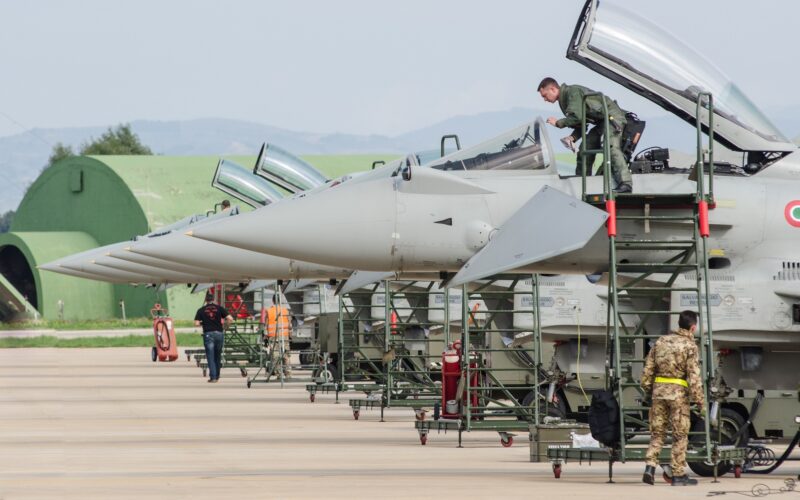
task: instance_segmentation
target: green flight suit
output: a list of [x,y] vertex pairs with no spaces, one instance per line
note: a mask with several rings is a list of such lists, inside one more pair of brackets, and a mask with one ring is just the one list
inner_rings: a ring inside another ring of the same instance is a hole
[[[617,185],[623,182],[631,183],[631,174],[626,160],[621,149],[622,132],[626,124],[625,112],[614,101],[605,96],[611,127],[609,136],[610,148],[610,159],[613,178]],[[573,128],[572,137],[576,142],[581,139],[581,127],[584,110],[583,101],[583,95],[595,92],[583,86],[562,84],[560,88],[559,105],[565,117],[556,121],[556,128]],[[600,149],[602,145],[604,122],[602,106],[599,96],[588,97],[586,102],[588,109],[587,122],[594,125],[586,134],[586,149]],[[590,170],[595,160],[595,154],[586,154],[587,174],[591,174]],[[581,175],[581,153],[578,151],[576,171],[576,175]],[[603,172],[602,167],[598,170],[598,174]]]

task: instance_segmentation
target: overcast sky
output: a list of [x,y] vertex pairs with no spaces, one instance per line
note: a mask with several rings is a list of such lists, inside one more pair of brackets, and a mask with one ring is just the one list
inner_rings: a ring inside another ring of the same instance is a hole
[[[646,116],[657,111],[617,85],[563,57],[583,0],[404,1],[354,0],[319,1],[209,0],[64,1],[6,0],[0,3],[0,136],[15,134],[28,128],[103,125],[142,119],[166,120],[217,117],[247,120],[302,131],[393,134],[405,132],[457,115],[516,107],[545,107],[534,89],[543,76],[551,75],[562,81],[581,83],[612,94],[625,107]],[[800,11],[800,1],[682,0],[656,1],[620,1],[675,34],[722,69],[762,108],[800,104],[796,32]]]

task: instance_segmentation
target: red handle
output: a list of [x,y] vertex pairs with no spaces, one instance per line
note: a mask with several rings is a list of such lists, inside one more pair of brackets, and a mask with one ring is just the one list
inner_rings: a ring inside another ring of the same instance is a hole
[[609,237],[616,237],[617,233],[616,206],[616,200],[606,200],[606,210],[609,215],[606,223],[607,227],[607,232]]
[[710,229],[709,225],[708,204],[706,200],[701,200],[698,204],[699,231],[701,237],[707,238],[710,234]]

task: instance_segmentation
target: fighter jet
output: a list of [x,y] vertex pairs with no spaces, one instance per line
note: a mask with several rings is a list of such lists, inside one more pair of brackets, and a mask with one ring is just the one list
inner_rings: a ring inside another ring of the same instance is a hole
[[[363,178],[299,197],[294,197],[231,220],[207,225],[193,232],[194,237],[279,256],[368,271],[456,273],[449,283],[455,285],[503,272],[577,274],[593,274],[607,271],[606,212],[581,201],[583,192],[581,178],[559,176],[545,126],[538,122],[526,124],[490,141],[418,167],[408,163],[388,176]],[[650,24],[616,9],[600,17],[594,2],[586,12],[570,45],[570,57],[648,98],[689,122],[701,100],[700,121],[709,124],[708,104],[698,92],[711,91],[714,96],[714,129],[716,141],[743,153],[741,165],[715,165],[714,195],[717,206],[710,212],[712,268],[736,266],[760,253],[774,258],[773,267],[793,258],[797,227],[797,180],[800,175],[800,153],[741,92],[726,91],[736,87],[697,55]],[[668,165],[639,158],[639,171],[655,171],[633,175],[636,193],[694,193],[697,183],[690,178],[691,165]],[[691,225],[663,219],[659,221],[618,220],[618,240],[642,238],[685,240],[693,230]],[[632,252],[625,257],[644,264],[664,258],[659,252]],[[600,177],[587,179],[587,193],[603,193]],[[252,227],[270,228],[283,238],[271,238]],[[624,21],[625,31],[612,23]]]
[[[526,124],[495,139],[418,167],[410,162],[382,173],[289,199],[234,220],[207,225],[192,236],[251,250],[372,272],[440,272],[454,285],[501,273],[600,274],[608,270],[608,241],[604,225],[605,213],[583,202],[582,178],[559,176],[545,126],[541,122]],[[705,162],[715,170],[707,249],[713,285],[710,296],[716,341],[741,359],[724,360],[722,374],[742,395],[761,386],[776,390],[796,388],[796,377],[788,377],[800,347],[800,270],[796,249],[800,228],[800,153],[737,87],[709,63],[656,26],[604,1],[602,8],[593,0],[587,2],[568,49],[568,57],[607,77],[694,125],[697,117],[705,134],[712,127],[715,141],[742,155],[737,163]],[[693,164],[671,164],[666,149],[634,158],[634,191],[638,193],[694,193]],[[672,219],[685,212],[648,207],[651,215],[664,215],[660,220],[617,220],[617,240],[622,242],[646,239],[679,241],[692,238],[693,225]],[[659,252],[625,252],[626,264],[665,261]],[[697,307],[697,296],[676,290],[671,297],[672,309]],[[286,236],[280,240],[266,239],[251,227],[270,227]],[[586,193],[603,193],[600,177],[588,177]],[[783,391],[795,404],[780,414],[796,415],[796,392]],[[641,207],[636,211],[620,209],[620,215],[642,216]],[[587,353],[587,359],[606,361]]]
[[229,274],[219,273],[212,269],[178,265],[171,265],[167,262],[153,259],[149,262],[140,262],[136,263],[118,259],[114,255],[137,240],[145,240],[156,239],[198,223],[204,220],[212,220],[217,217],[226,217],[238,213],[238,207],[233,208],[214,215],[200,214],[189,216],[174,223],[142,236],[137,236],[133,241],[116,243],[64,257],[55,261],[38,266],[40,269],[84,278],[117,283],[146,283],[150,284],[183,283],[193,283],[213,281],[226,282],[240,282],[242,277]]
[[[338,279],[350,277],[347,290],[395,276],[394,272],[375,275],[362,273],[353,279],[353,271],[348,268],[325,266],[293,259],[287,259],[213,243],[184,235],[184,232],[192,233],[207,222],[202,221],[192,225],[188,231],[175,231],[157,238],[143,238],[111,253],[112,257],[136,263],[177,270],[179,267],[170,267],[170,263],[180,266],[204,269],[213,268],[217,272],[238,276],[240,281],[271,279]],[[293,197],[301,198],[318,191],[335,187],[343,183],[357,183],[376,177],[389,177],[391,172],[402,166],[406,160],[417,166],[425,158],[437,157],[444,153],[444,144],[439,152],[428,151],[411,154],[405,159],[392,162],[382,168],[366,173],[350,174],[328,181],[313,167],[294,155],[276,146],[266,143],[262,146],[252,173],[243,167],[229,160],[220,160],[212,185],[226,193],[254,207],[264,206],[279,201],[279,197],[273,196],[269,185],[265,186],[266,180],[277,183]],[[273,238],[283,238],[280,233],[266,231]]]

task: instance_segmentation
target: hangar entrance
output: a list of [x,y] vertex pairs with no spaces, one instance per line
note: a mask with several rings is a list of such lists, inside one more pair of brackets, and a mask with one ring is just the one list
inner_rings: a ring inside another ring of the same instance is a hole
[[34,276],[32,271],[23,253],[15,246],[7,245],[0,248],[0,272],[8,283],[10,283],[22,297],[31,305],[38,310],[38,296]]

